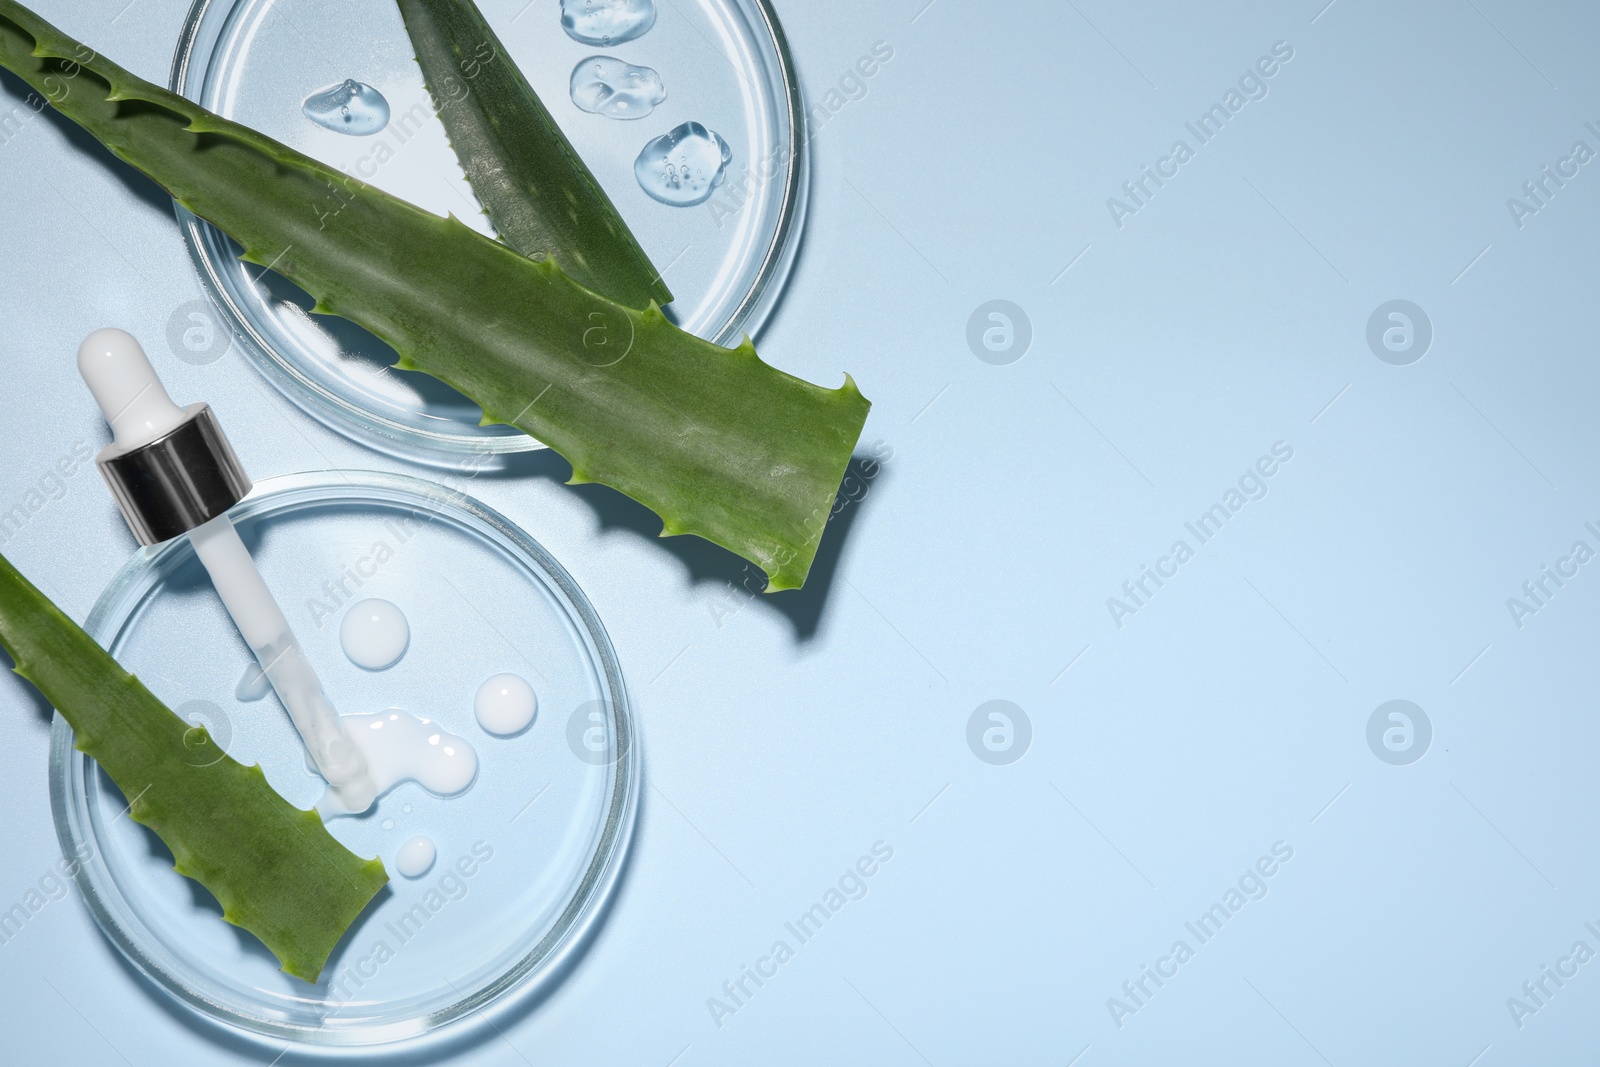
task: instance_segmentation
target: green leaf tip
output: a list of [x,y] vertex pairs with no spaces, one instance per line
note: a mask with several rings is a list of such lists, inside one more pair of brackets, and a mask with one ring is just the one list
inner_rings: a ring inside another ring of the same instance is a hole
[[[577,283],[552,259],[538,264],[461,223],[435,216],[134,76],[103,57],[77,58],[88,51],[12,0],[0,0],[0,63],[43,92],[58,59],[77,63],[79,83],[55,104],[59,110],[248,250],[295,250],[275,267],[318,301],[388,342],[400,356],[396,365],[444,380],[476,402],[564,456],[585,478],[614,487],[648,507],[676,530],[696,534],[742,556],[767,572],[776,591],[803,584],[870,405],[851,382],[841,391],[821,388],[767,365],[744,349],[728,350],[679,330],[646,298],[637,311]],[[130,107],[109,102],[111,92],[150,106]],[[207,132],[199,136],[184,127],[199,122]],[[31,58],[35,41],[48,58]]]
[[314,813],[293,807],[270,787],[259,765],[244,766],[226,755],[200,766],[184,740],[193,727],[173,713],[0,555],[0,640],[17,667],[74,728],[76,748],[95,760],[129,799],[129,817],[153,830],[173,853],[173,870],[203,885],[218,900],[226,920],[251,932],[277,957],[286,973],[314,983],[340,939],[389,879],[381,862],[357,857],[331,836]]
[[442,123],[472,187],[503,240],[526,256],[548,256],[578,283],[630,307],[641,307],[653,300],[669,304],[673,296],[599,184],[515,64],[472,0],[398,0],[399,9]]

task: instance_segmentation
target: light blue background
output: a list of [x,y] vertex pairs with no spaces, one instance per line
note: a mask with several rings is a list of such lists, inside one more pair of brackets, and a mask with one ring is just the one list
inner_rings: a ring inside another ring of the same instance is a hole
[[[836,569],[791,615],[822,609],[813,634],[766,599],[724,614],[736,562],[654,540],[637,510],[546,476],[477,480],[470,491],[523,525],[569,567],[605,619],[631,681],[648,778],[632,862],[608,921],[580,966],[553,998],[456,1050],[470,1064],[1016,1063],[1553,1064],[1588,1062],[1600,1030],[1600,961],[1590,963],[1519,1029],[1505,1003],[1600,921],[1595,640],[1600,564],[1590,564],[1519,630],[1505,602],[1600,520],[1595,301],[1600,163],[1590,164],[1519,230],[1505,202],[1600,121],[1600,9],[1502,0],[1168,3],[898,1],[780,5],[808,95],[816,101],[880,40],[895,58],[816,133],[812,210],[801,260],[761,349],[777,365],[830,386],[848,369],[875,404],[863,440],[893,449],[840,542]],[[170,211],[43,118],[0,147],[0,503],[9,508],[77,441],[103,438],[69,358],[84,333],[112,322],[144,336],[175,396],[211,400],[256,477],[336,466],[419,471],[335,436],[266,387],[236,351],[207,368],[179,363],[161,344],[172,309],[201,293]],[[218,1035],[169,1006],[120,962],[75,895],[45,910],[0,952],[0,1015],[8,1063],[268,1063],[281,1051]],[[83,471],[3,551],[81,620],[133,544],[93,472]],[[45,776],[48,726],[25,684],[2,677],[0,906],[9,907],[57,860]],[[164,83],[185,0],[38,1],[41,13],[142,75]],[[1119,230],[1105,205],[1279,40],[1295,51],[1268,87]],[[1119,629],[1105,605],[1278,440],[1295,454],[1225,529]],[[878,840],[895,854],[853,901],[719,1029],[706,1004]],[[1279,840],[1294,859],[1120,1029],[1106,1005],[1198,917]],[[1409,767],[1382,763],[1366,745],[1368,715],[1395,697],[1416,701],[1433,722],[1432,749]],[[981,763],[966,746],[967,717],[989,699],[1013,700],[1032,719],[1032,747],[1009,767]],[[1395,297],[1425,308],[1436,336],[1420,363],[1391,367],[1366,347],[1367,316]],[[972,309],[1001,297],[1031,316],[1032,350],[1005,367],[978,361],[964,339]],[[0,113],[21,103],[8,80]]]

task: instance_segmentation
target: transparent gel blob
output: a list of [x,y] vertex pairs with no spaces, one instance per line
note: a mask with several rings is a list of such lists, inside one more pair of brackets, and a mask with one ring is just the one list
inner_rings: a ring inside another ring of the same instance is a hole
[[485,731],[499,736],[514,734],[526,728],[534,719],[537,701],[532,686],[517,674],[501,673],[491,677],[480,686],[473,701],[476,720]]
[[561,24],[569,37],[586,44],[607,46],[633,40],[643,35],[653,26],[657,15],[654,0],[562,0]]
[[570,90],[572,100],[582,111],[622,120],[638,119],[649,115],[667,96],[660,74],[652,68],[630,64],[610,56],[591,56],[579,62],[572,72]]
[[303,102],[302,111],[308,119],[328,129],[354,136],[366,136],[376,134],[385,128],[390,118],[390,106],[382,94],[370,85],[351,79],[314,93]]
[[426,873],[434,864],[436,857],[436,846],[430,838],[419,834],[407,841],[400,849],[395,860],[395,866],[398,872],[408,878],[417,878]]
[[343,650],[353,663],[368,670],[381,670],[393,665],[403,655],[409,642],[409,625],[403,612],[394,604],[385,600],[373,598],[360,601],[349,609],[341,624],[340,635]]
[[[352,743],[363,753],[380,797],[403,780],[414,780],[434,794],[448,796],[464,791],[476,777],[479,757],[471,744],[461,737],[451,734],[429,721],[397,709],[375,714],[342,716],[342,723]],[[325,819],[353,813],[344,806],[336,792],[329,788],[318,803],[317,810]]]
[[690,121],[649,142],[636,160],[635,174],[643,190],[657,201],[674,206],[694,206],[707,200],[722,182],[732,158],[731,148],[721,136],[697,122]]

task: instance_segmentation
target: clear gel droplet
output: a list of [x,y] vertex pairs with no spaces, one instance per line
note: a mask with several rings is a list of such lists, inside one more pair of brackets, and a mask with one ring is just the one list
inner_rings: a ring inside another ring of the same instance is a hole
[[347,80],[314,93],[303,102],[302,109],[304,115],[319,125],[334,131],[355,136],[366,136],[378,133],[387,125],[391,114],[388,102],[378,90],[367,84],[351,79]]
[[622,120],[638,119],[648,116],[667,96],[660,74],[651,68],[630,64],[610,56],[592,56],[580,62],[573,70],[570,82],[571,99],[582,111]]
[[690,121],[649,142],[636,160],[635,174],[644,191],[659,202],[675,206],[694,206],[707,200],[722,182],[732,158],[731,148],[721,136],[697,122]]
[[657,12],[653,0],[562,0],[561,25],[570,37],[585,44],[608,46],[633,40],[643,35],[654,25]]

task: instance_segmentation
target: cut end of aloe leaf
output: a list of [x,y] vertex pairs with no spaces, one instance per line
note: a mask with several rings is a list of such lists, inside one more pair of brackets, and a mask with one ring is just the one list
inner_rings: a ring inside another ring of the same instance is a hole
[[646,296],[635,311],[570,278],[556,262],[537,263],[460,223],[421,210],[146,81],[85,49],[12,0],[0,0],[0,63],[43,93],[73,68],[72,90],[55,101],[58,109],[207,220],[314,297],[320,307],[359,324],[396,349],[398,367],[430,374],[468,396],[489,416],[516,426],[565,457],[581,477],[614,487],[655,511],[672,530],[697,534],[746,558],[768,573],[775,589],[798,587],[805,579],[869,406],[852,379],[830,391],[763,363],[748,342],[731,351],[678,330]]
[[255,935],[279,960],[285,972],[314,983],[339,941],[389,879],[380,861],[357,857],[331,836],[314,813],[295,808],[273,790],[258,765],[245,766],[225,755],[203,766],[192,763],[191,724],[180,719],[0,555],[0,643],[12,657],[15,672],[32,683],[73,727],[76,747],[99,764],[129,800],[128,816],[156,833],[172,853],[174,870],[204,886],[218,901],[227,920]]

